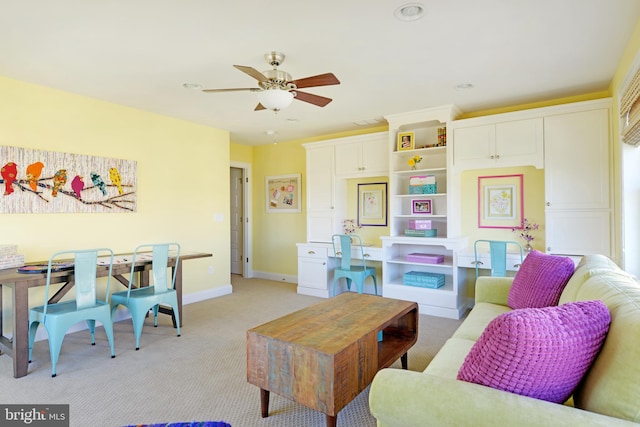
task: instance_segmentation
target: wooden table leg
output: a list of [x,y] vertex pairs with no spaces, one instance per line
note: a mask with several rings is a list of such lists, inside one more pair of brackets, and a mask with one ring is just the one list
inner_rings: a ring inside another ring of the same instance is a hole
[[336,427],[337,425],[337,415],[335,416],[326,415],[326,427]]
[[26,376],[28,372],[28,347],[29,325],[29,315],[28,288],[25,284],[13,286],[13,311],[14,309],[13,322],[14,333],[13,340],[13,356],[14,378]]
[[270,393],[268,390],[260,389],[261,405],[261,414],[262,418],[264,418],[268,417],[268,413],[269,401]]
[[[3,336],[3,314],[2,316],[3,308],[3,287],[1,283],[0,285],[0,336]],[[0,348],[0,355],[2,355],[2,348]]]
[[[178,315],[180,322],[180,327],[184,326],[184,321],[182,307],[182,298],[183,294],[182,281],[182,260],[178,260],[178,264],[173,267],[178,270],[176,272],[175,283],[174,287],[176,291],[177,300],[178,304]],[[176,327],[175,316],[172,316],[174,327]]]
[[401,359],[402,369],[407,370],[408,370],[408,353],[404,353],[401,357]]

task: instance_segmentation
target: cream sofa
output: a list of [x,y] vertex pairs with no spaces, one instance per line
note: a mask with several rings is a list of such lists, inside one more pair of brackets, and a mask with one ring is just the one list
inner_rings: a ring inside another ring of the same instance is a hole
[[606,257],[599,255],[589,255],[582,259],[563,291],[559,303],[601,299],[610,310],[611,322],[605,342],[595,361],[571,399],[563,405],[544,401],[458,380],[457,374],[466,356],[487,325],[497,316],[510,310],[507,299],[512,278],[481,277],[476,284],[476,304],[460,327],[446,343],[423,373],[390,368],[382,370],[377,374],[371,386],[369,400],[371,412],[376,419],[379,427],[468,426],[619,426],[640,424],[640,284]]

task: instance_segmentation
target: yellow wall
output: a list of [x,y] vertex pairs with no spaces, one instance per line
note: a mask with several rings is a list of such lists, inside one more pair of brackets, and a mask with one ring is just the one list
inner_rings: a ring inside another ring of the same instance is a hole
[[[254,271],[297,276],[297,243],[306,241],[306,197],[305,193],[306,173],[306,153],[300,143],[294,142],[283,143],[262,145],[253,148],[253,162],[252,166],[253,180],[252,186],[253,200],[252,212],[253,216],[253,261],[252,265]],[[301,174],[301,213],[266,213],[266,177],[284,174]]]
[[[15,243],[27,262],[44,260],[53,252],[58,250],[110,246],[116,253],[132,251],[137,244],[170,241],[178,241],[184,250],[214,253],[214,257],[184,262],[184,295],[230,285],[229,236],[229,137],[228,132],[23,82],[0,77],[0,144],[25,148],[135,160],[137,164],[137,213],[35,214],[0,214],[0,243]],[[217,223],[213,218],[218,213],[223,214],[223,221]],[[208,274],[211,266],[214,273]]]
[[251,164],[253,160],[253,147],[239,144],[235,143],[230,143],[230,161],[241,162]]

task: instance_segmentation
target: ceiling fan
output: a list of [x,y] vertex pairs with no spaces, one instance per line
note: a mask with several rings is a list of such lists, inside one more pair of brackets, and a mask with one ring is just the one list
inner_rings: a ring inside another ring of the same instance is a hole
[[266,62],[271,65],[273,69],[260,72],[250,66],[233,65],[239,70],[258,80],[258,87],[250,88],[204,89],[203,92],[211,93],[218,92],[244,91],[257,92],[259,102],[254,111],[269,109],[277,112],[289,106],[294,98],[317,106],[323,107],[330,103],[333,99],[297,90],[303,88],[341,84],[333,73],[327,73],[300,79],[293,80],[289,73],[276,68],[284,62],[285,57],[283,53],[271,51],[264,55]]

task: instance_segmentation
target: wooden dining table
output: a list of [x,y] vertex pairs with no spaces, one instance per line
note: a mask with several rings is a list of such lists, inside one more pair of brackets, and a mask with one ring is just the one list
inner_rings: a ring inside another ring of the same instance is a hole
[[[28,371],[29,303],[29,288],[45,286],[47,281],[47,272],[27,273],[20,273],[16,267],[0,270],[0,350],[13,358],[13,373],[15,378],[26,376]],[[175,280],[175,288],[178,298],[178,312],[182,327],[184,323],[182,313],[182,261],[200,258],[211,257],[211,253],[189,252],[181,252],[177,264],[175,257],[170,255],[168,265],[176,275]],[[50,298],[49,303],[56,303],[74,287],[74,270],[52,271],[50,284],[63,284]],[[131,272],[131,254],[117,254],[114,260],[111,276],[127,288],[129,283],[129,278],[124,276]],[[3,325],[3,287],[11,289],[12,297],[10,303],[13,309],[13,335],[9,337],[5,336]],[[150,282],[150,273],[152,266],[152,261],[150,257],[137,260],[134,267],[134,273],[139,275],[138,286],[148,286]],[[97,271],[97,277],[106,277],[109,273],[108,265],[98,264]],[[171,308],[161,306],[159,312],[172,316],[174,327],[176,326],[175,316]],[[44,261],[29,264],[46,265],[48,261]]]

